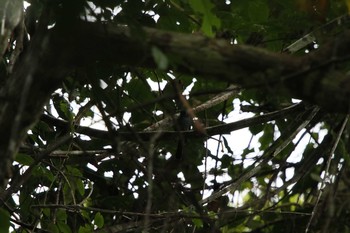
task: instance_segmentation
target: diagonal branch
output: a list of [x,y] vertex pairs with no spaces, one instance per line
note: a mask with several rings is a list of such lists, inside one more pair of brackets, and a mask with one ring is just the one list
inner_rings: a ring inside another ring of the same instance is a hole
[[263,166],[270,160],[280,153],[294,138],[303,128],[309,124],[319,110],[319,107],[314,107],[301,114],[301,116],[294,121],[288,128],[288,130],[284,133],[266,150],[262,156],[262,161],[255,166],[253,164],[250,169],[236,180],[226,187],[214,193],[210,196],[200,201],[201,205],[212,201],[218,198],[227,192],[236,190],[242,183],[250,178],[260,171]]

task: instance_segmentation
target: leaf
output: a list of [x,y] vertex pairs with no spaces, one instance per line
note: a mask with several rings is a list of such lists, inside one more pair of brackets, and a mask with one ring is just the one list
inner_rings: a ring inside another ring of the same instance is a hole
[[271,124],[266,124],[264,128],[264,133],[259,139],[260,144],[261,144],[260,148],[261,150],[265,150],[270,144],[272,141],[273,143],[274,131],[274,126]]
[[228,168],[232,163],[232,159],[233,161],[232,157],[228,156],[230,155],[224,154],[221,159],[221,165],[222,163],[221,167],[224,168]]
[[261,132],[264,128],[264,125],[260,124],[261,125],[254,125],[249,127],[250,132],[254,135],[256,135]]
[[156,46],[152,46],[151,52],[155,62],[160,70],[166,70],[168,68],[169,62],[167,56],[157,47]]
[[80,195],[84,195],[85,191],[83,181],[78,177],[83,177],[83,176],[80,170],[71,166],[67,166],[67,170],[69,171],[69,179],[71,187],[74,190],[72,191],[78,190],[78,191]]
[[61,118],[66,120],[70,121],[73,119],[73,115],[72,110],[70,104],[64,97],[59,95],[60,94],[54,94],[52,97],[53,104],[57,112]]
[[92,230],[94,230],[92,225],[85,224],[85,225],[80,227],[78,231],[78,233],[90,233],[94,231]]
[[0,208],[0,233],[7,233],[9,232],[10,222],[10,215],[8,211],[2,208]]
[[228,153],[233,154],[233,152],[230,147],[226,138],[224,136],[223,138],[224,143],[226,150],[227,148]]
[[322,182],[322,178],[318,175],[320,174],[312,173],[311,172],[310,176],[312,179],[316,181],[321,183]]
[[45,208],[41,210],[43,211],[41,212],[45,215],[43,216],[49,217],[51,213],[51,210],[49,208]]
[[196,0],[190,0],[189,3],[192,9],[196,12],[200,13],[203,17],[202,21],[201,30],[204,34],[210,37],[214,37],[213,27],[220,28],[221,24],[221,23],[220,19],[211,11],[214,9],[214,4],[209,0],[204,0],[200,1]]
[[192,221],[197,228],[203,228],[203,221],[199,218],[193,218]]
[[34,163],[34,159],[28,155],[20,153],[18,153],[15,158],[15,161],[22,165],[30,166],[31,165]]
[[75,184],[78,191],[81,196],[83,196],[85,194],[85,190],[83,181],[80,179],[76,179],[76,180]]
[[263,224],[263,222],[258,220],[253,219],[253,220],[248,221],[247,223],[247,227],[252,228],[250,229],[254,229],[262,226]]
[[[91,217],[89,212],[85,210],[81,210],[80,215],[81,213],[81,215],[84,219],[86,221],[91,222]],[[88,197],[87,201],[84,202],[84,206],[86,207],[91,205],[91,199],[89,198]]]
[[157,28],[162,28],[169,31],[190,32],[193,30],[191,26],[191,22],[189,20],[188,22],[188,17],[185,13],[185,12],[180,11],[170,8],[170,10],[167,6],[163,6],[162,8],[161,6],[158,13],[160,17],[157,22]]
[[32,175],[38,177],[45,178],[49,181],[51,182],[54,181],[55,178],[51,171],[46,168],[47,167],[37,166],[33,171]]
[[47,232],[56,233],[60,233],[60,231],[57,226],[58,225],[50,224],[49,223],[47,230],[49,231]]
[[104,225],[104,219],[101,213],[99,212],[97,213],[96,214],[94,220],[95,225],[99,228],[102,228]]
[[57,222],[57,226],[58,228],[60,233],[71,233],[72,231],[70,227],[65,223],[61,221],[59,221]]
[[60,209],[59,208],[56,212],[56,219],[60,221],[66,221],[67,219],[67,215],[66,210]]

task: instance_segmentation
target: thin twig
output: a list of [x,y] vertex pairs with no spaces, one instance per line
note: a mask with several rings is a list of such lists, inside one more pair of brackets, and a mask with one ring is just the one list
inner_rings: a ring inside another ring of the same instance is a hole
[[149,145],[149,149],[147,163],[147,180],[148,184],[147,191],[147,202],[145,210],[146,216],[145,215],[144,228],[144,232],[148,232],[150,221],[150,217],[152,205],[153,193],[153,158],[155,150],[154,145],[157,140],[161,135],[161,131],[159,131],[151,140],[150,144]]
[[60,146],[66,143],[73,138],[72,137],[71,135],[66,135],[56,140],[53,144],[48,146],[47,150],[44,151],[36,156],[35,162],[19,177],[16,179],[14,179],[10,187],[5,190],[4,192],[0,193],[0,202],[1,200],[0,206],[2,206],[4,202],[6,202],[8,199],[12,194],[17,192],[20,188],[30,177],[34,169],[40,162],[40,161]]
[[291,130],[287,130],[287,133],[281,135],[279,139],[271,146],[265,152],[262,157],[262,161],[254,167],[254,166],[234,182],[233,182],[226,187],[214,193],[210,196],[200,201],[200,204],[208,203],[218,198],[224,194],[228,192],[236,190],[243,182],[247,180],[260,171],[263,166],[270,160],[280,153],[293,139],[299,132],[301,130],[310,123],[310,122],[314,117],[319,110],[319,107],[314,107],[305,113],[304,113],[300,119],[296,119],[296,121],[288,127]]
[[[228,134],[233,131],[259,124],[286,117],[290,114],[299,112],[305,108],[305,104],[303,102],[294,104],[283,109],[261,115],[256,116],[230,123],[206,128],[206,135],[201,135],[204,137],[211,136],[219,134]],[[145,140],[149,140],[157,133],[156,131],[138,132],[122,132],[116,131],[117,136],[122,140],[127,141],[133,141],[141,139]],[[75,132],[81,134],[87,135],[91,137],[104,139],[107,140],[111,140],[111,135],[108,131],[95,129],[83,126],[75,125]],[[46,115],[42,115],[41,119],[45,122],[58,126],[65,127],[69,122],[63,120],[57,119],[51,116]],[[178,135],[178,131],[170,131],[162,130],[162,139],[172,139],[173,137]],[[196,133],[192,131],[184,131],[183,134],[188,138],[194,137],[197,138],[201,136]],[[173,120],[166,118],[173,126]],[[177,113],[174,118],[178,117]],[[134,137],[138,135],[138,138]]]
[[[236,95],[237,95],[240,90],[234,85],[230,85],[226,90],[211,99],[200,105],[195,107],[192,109],[194,113],[200,112],[210,108],[216,105],[221,103],[226,100]],[[174,117],[169,117],[157,122],[151,126],[150,126],[143,130],[146,132],[158,130],[156,129],[161,128],[168,128],[172,125]],[[179,115],[178,113],[176,116],[175,114],[175,119]]]
[[309,220],[306,228],[305,233],[308,233],[310,229],[311,224],[316,213],[317,208],[321,199],[323,192],[326,186],[327,181],[331,180],[330,177],[329,170],[332,158],[335,151],[337,147],[341,137],[344,131],[348,121],[349,117],[349,115],[347,115],[344,120],[341,127],[340,131],[338,133],[334,143],[329,154],[326,165],[326,168],[324,172],[324,177],[322,180],[320,189],[318,194],[317,199],[312,212],[311,216]]

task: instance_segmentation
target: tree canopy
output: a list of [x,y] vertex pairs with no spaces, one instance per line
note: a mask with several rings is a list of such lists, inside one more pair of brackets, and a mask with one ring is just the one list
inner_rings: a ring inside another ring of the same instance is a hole
[[[350,156],[348,113],[350,109],[350,35],[349,24],[350,0],[229,0],[225,1],[203,0],[135,0],[131,1],[111,0],[1,0],[0,5],[0,51],[2,57],[0,67],[0,233],[9,232],[222,232],[349,232]],[[249,134],[250,140],[244,142],[243,135]]]

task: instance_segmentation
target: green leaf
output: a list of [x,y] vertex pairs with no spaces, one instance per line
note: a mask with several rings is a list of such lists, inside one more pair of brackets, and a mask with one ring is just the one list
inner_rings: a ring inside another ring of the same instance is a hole
[[85,190],[83,181],[80,179],[76,179],[76,180],[75,184],[78,191],[81,196],[83,196],[85,194]]
[[58,228],[60,233],[71,233],[72,231],[70,227],[65,223],[61,221],[59,221],[57,222],[57,226]]
[[318,175],[320,174],[312,173],[311,172],[310,176],[312,179],[316,181],[321,183],[322,182],[322,178]]
[[71,121],[73,118],[73,113],[70,104],[64,97],[59,95],[60,94],[54,94],[52,97],[53,104],[57,112],[61,118],[66,120]]
[[203,228],[203,221],[199,218],[195,218],[193,219],[192,220],[192,221],[197,228]]
[[52,233],[60,233],[60,231],[57,226],[58,225],[50,224],[49,223],[47,230]]
[[73,181],[74,183],[74,180],[70,180],[70,183],[65,183],[63,187],[63,197],[66,204],[70,204],[74,202],[73,201],[75,196],[75,191],[76,191]]
[[75,193],[75,192],[77,189],[80,195],[84,195],[85,192],[83,180],[79,178],[83,176],[80,170],[71,166],[67,166],[67,169],[69,173],[68,179],[69,177],[70,186],[67,186],[68,191],[67,195],[71,195],[71,193]]
[[258,134],[259,133],[264,129],[264,125],[260,124],[262,125],[254,125],[249,127],[250,132],[254,135]]
[[188,15],[184,12],[180,11],[176,9],[170,8],[168,6],[167,6],[160,7],[158,14],[160,16],[157,22],[157,28],[164,29],[168,31],[174,31],[185,32],[189,33],[194,29],[190,26],[192,26],[192,22],[188,20]]
[[56,212],[56,219],[59,221],[66,221],[67,219],[67,215],[66,210],[60,209],[59,208]]
[[[82,217],[83,217],[85,221],[87,221],[91,222],[91,217],[89,212],[85,210],[81,210],[81,212],[80,212]],[[88,199],[84,204],[84,206],[89,206],[88,202],[92,200],[89,198]]]
[[50,181],[50,182],[54,181],[55,178],[51,171],[46,168],[47,167],[37,166],[33,171],[33,176],[39,177],[43,177]]
[[95,224],[98,228],[102,228],[104,225],[104,219],[101,213],[100,212],[96,213],[96,214],[94,218],[94,222]]
[[167,56],[157,47],[156,46],[152,46],[151,52],[155,62],[160,70],[166,70],[168,68],[169,62]]
[[258,220],[253,219],[253,220],[248,221],[247,223],[247,227],[252,228],[250,229],[254,229],[262,226],[263,224],[263,222]]
[[45,208],[41,210],[43,211],[41,212],[45,215],[43,216],[49,217],[51,213],[51,210],[49,208]]
[[20,153],[19,152],[16,156],[15,161],[22,165],[30,166],[31,165],[34,163],[34,159],[28,155]]
[[9,232],[10,222],[10,215],[8,211],[2,208],[0,208],[0,233],[7,233]]
[[213,27],[220,28],[221,24],[220,20],[212,11],[214,7],[214,4],[209,0],[200,0],[202,1],[194,0],[190,0],[189,3],[192,9],[196,12],[200,13],[203,17],[202,21],[201,30],[204,34],[210,37],[214,37]]
[[94,230],[92,225],[85,224],[85,225],[80,227],[78,231],[78,233],[90,233],[94,231],[92,230]]
[[274,131],[274,126],[271,124],[266,124],[264,128],[264,133],[259,139],[260,144],[261,144],[260,148],[261,150],[265,150],[270,144],[272,141],[273,143]]

